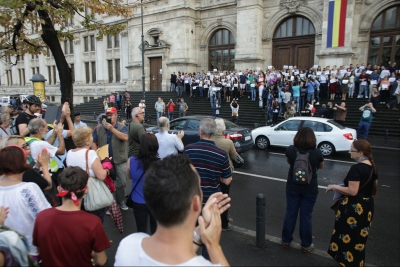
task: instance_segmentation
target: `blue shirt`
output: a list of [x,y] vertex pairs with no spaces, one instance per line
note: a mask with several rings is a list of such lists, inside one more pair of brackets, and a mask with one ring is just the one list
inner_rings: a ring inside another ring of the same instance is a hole
[[307,82],[307,92],[309,93],[313,93],[314,91],[314,83],[313,82],[309,82],[308,84]]
[[292,86],[293,96],[294,97],[299,97],[300,95],[300,86]]
[[132,193],[131,198],[135,203],[142,204],[146,204],[146,203],[143,192],[143,186],[144,180],[146,175],[144,170],[140,163],[140,160],[133,156],[129,158],[130,174],[130,175],[132,179],[132,184],[131,188],[133,189],[135,186],[135,190]]
[[[113,157],[113,152],[111,138],[113,134],[112,133],[112,132],[105,129],[107,136],[107,143],[109,146],[109,157]],[[93,137],[93,142],[98,142],[98,139],[97,130],[95,130],[92,135]],[[127,128],[126,126],[122,126],[124,127],[119,131],[125,134],[128,134]],[[118,130],[118,123],[120,122],[117,122],[114,126],[114,128]]]
[[203,193],[203,206],[207,201],[208,199],[213,193],[220,192],[220,178],[226,179],[232,176],[231,169],[229,163],[229,159],[227,153],[223,150],[217,147],[213,141],[210,141],[202,139],[196,143],[190,144],[185,147],[184,154],[190,158],[191,162],[198,172],[201,179],[201,186]]

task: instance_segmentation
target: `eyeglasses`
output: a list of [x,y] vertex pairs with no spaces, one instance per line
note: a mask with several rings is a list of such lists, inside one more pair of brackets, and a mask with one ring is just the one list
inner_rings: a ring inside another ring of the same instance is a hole
[[359,152],[360,151],[350,150],[349,149],[349,153],[355,152]]

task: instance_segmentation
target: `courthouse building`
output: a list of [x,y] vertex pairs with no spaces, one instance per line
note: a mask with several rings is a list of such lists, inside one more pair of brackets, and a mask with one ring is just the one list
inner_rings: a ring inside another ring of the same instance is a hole
[[[147,90],[168,91],[170,74],[179,71],[190,72],[216,69],[221,70],[266,68],[271,65],[280,70],[285,65],[295,65],[301,68],[308,68],[316,64],[322,67],[329,65],[345,65],[370,62],[374,64],[387,66],[393,62],[400,64],[400,1],[394,0],[224,0],[144,0],[143,11],[145,83]],[[141,11],[140,6],[135,6],[132,18],[122,19],[109,16],[97,17],[103,23],[124,22],[128,28],[115,37],[107,36],[101,41],[95,39],[95,32],[87,31],[80,26],[78,16],[68,23],[75,33],[75,40],[62,43],[66,58],[74,72],[74,88],[75,102],[80,102],[115,91],[135,91],[142,90]],[[33,74],[39,72],[46,77],[46,93],[53,101],[60,102],[59,79],[52,56],[27,56],[10,70],[4,62],[0,63],[1,79],[0,95],[26,94],[32,92],[32,87],[29,81]]]

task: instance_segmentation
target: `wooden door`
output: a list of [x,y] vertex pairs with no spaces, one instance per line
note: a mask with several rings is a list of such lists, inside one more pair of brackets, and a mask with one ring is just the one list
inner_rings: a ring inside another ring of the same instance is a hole
[[308,36],[304,37],[301,36],[299,37],[281,38],[273,40],[273,45],[272,62],[273,66],[277,69],[282,69],[284,65],[289,65],[296,66],[300,69],[308,69],[314,65],[314,46],[315,38],[313,35],[312,37]]
[[150,91],[162,91],[162,74],[160,70],[162,70],[162,57],[158,57],[154,58],[150,58]]

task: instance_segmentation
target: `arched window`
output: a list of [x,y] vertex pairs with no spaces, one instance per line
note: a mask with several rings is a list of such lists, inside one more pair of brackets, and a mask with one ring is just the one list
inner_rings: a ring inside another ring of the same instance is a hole
[[234,70],[234,64],[233,60],[235,57],[235,39],[233,35],[230,31],[225,29],[221,29],[216,31],[212,36],[209,43],[209,69],[211,70],[215,69],[222,70]]
[[281,38],[298,36],[309,35],[314,35],[315,33],[315,29],[312,23],[307,19],[303,17],[293,17],[286,20],[279,25],[276,30],[274,36],[274,38]]
[[378,15],[374,21],[371,27],[370,38],[370,43],[368,61],[373,65],[378,64],[376,65],[388,67],[391,63],[396,62],[398,66],[400,62],[400,5],[398,5],[387,9]]

